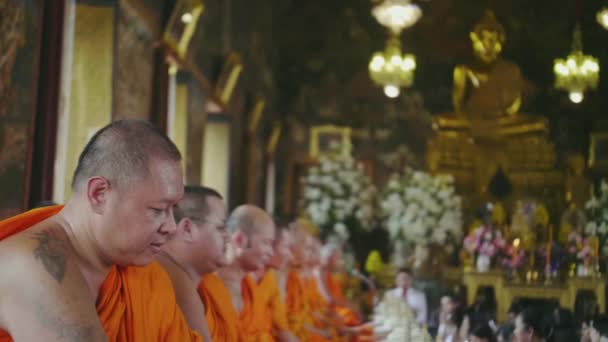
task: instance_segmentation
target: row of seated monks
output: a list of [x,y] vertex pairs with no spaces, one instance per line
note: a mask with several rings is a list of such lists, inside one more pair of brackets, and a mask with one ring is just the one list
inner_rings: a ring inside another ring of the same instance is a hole
[[72,181],[72,197],[65,205],[38,208],[0,222],[0,341],[229,341],[358,341],[373,340],[373,331],[343,297],[341,286],[333,274],[340,257],[339,249],[331,245],[322,247],[320,241],[301,224],[276,224],[265,211],[252,205],[241,205],[228,216],[225,203],[217,191],[204,187],[183,185],[180,152],[165,135],[146,122],[125,120],[111,123],[93,136],[80,156]]

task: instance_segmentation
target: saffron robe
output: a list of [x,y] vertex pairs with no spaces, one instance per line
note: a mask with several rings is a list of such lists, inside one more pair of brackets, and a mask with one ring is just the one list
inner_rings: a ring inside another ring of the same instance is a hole
[[[171,281],[161,266],[155,262],[145,267],[128,267],[114,266],[106,277],[100,289],[96,307],[99,318],[110,341],[125,342],[174,341],[202,341],[201,337],[195,332],[191,331],[182,313],[179,309],[176,302]],[[56,214],[61,210],[63,206],[53,206],[32,210],[0,222],[0,241],[24,230]],[[0,342],[8,342],[13,340],[8,334],[0,329]]]
[[254,315],[260,319],[261,329],[265,341],[274,341],[277,332],[289,330],[285,305],[285,301],[279,289],[275,271],[269,268],[257,284],[251,278],[245,283],[253,289],[253,293],[256,300],[260,305],[253,305]]

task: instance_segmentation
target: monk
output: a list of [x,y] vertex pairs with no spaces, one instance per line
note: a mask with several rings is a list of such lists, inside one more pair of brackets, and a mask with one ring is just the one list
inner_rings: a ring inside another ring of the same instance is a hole
[[183,182],[179,151],[171,141],[151,125],[141,121],[116,121],[103,128],[93,136],[80,156],[72,181],[72,197],[65,205],[37,209],[0,222],[0,341],[109,341],[201,341],[200,335],[191,331],[176,303],[169,277],[158,264],[150,264],[177,228],[173,218],[173,207],[183,195]]
[[355,341],[365,341],[373,339],[373,330],[371,324],[365,322],[355,308],[348,302],[343,293],[341,279],[338,278],[343,265],[341,250],[334,243],[327,243],[321,249],[321,266],[317,273],[317,280],[321,293],[335,315],[341,319],[341,331],[356,338]]
[[327,243],[321,249],[321,266],[319,274],[320,283],[320,287],[325,298],[339,314],[343,317],[345,326],[354,326],[362,323],[360,316],[353,306],[348,302],[343,293],[342,289],[342,285],[339,272],[342,266],[342,256],[340,251],[335,244]]
[[206,308],[206,318],[214,341],[264,341],[264,320],[254,314],[263,311],[263,303],[254,293],[254,281],[247,273],[262,270],[273,255],[273,243],[275,236],[275,229],[273,220],[264,210],[252,205],[243,205],[236,208],[229,216],[226,226],[230,235],[228,253],[228,264],[220,269],[216,273],[204,276],[199,287],[199,292]]
[[191,328],[201,334],[206,340],[212,341],[205,315],[205,307],[198,294],[198,286],[203,275],[211,273],[227,264],[226,251],[228,237],[226,230],[226,222],[227,210],[221,195],[215,190],[202,186],[185,186],[183,197],[174,208],[174,216],[177,223],[177,231],[173,239],[167,242],[159,256],[158,261],[168,273],[172,281],[178,304]]
[[310,247],[311,236],[306,229],[304,222],[295,222],[292,226],[293,243],[290,245],[292,255],[290,269],[287,278],[287,285],[286,297],[288,320],[290,330],[302,341],[331,341],[335,334],[330,329],[325,322],[321,322],[323,313],[314,311],[313,304],[310,302],[309,291],[314,291],[305,287],[304,279],[309,273],[307,262],[313,258]]
[[291,242],[291,238],[288,228],[288,224],[281,222],[275,222],[276,231],[274,245],[274,252],[265,269],[249,273],[253,281],[253,293],[264,305],[257,306],[263,311],[254,314],[263,320],[263,334],[266,341],[285,341],[289,342],[298,340],[289,330],[287,320],[285,304],[285,300],[287,276],[287,270],[291,257],[289,246]]

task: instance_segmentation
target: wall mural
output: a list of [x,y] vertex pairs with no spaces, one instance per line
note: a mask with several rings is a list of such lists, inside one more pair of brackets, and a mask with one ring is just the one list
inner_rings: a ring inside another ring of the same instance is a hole
[[152,83],[154,68],[154,42],[159,36],[159,28],[161,24],[160,14],[162,10],[162,1],[121,0],[119,4],[115,49],[117,49],[114,71],[113,119],[149,119],[152,91]]
[[22,1],[6,1],[0,2],[0,182],[3,186],[0,196],[0,219],[14,215],[24,210],[28,199],[27,195],[31,150],[28,145],[33,131],[33,119],[36,106],[38,73],[43,6],[43,0],[24,0]]

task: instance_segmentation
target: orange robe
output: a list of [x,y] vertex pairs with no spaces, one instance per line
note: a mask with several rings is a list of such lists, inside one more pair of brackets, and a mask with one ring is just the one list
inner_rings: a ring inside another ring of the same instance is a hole
[[[340,280],[339,275],[327,272],[324,275],[323,279],[328,292],[334,299],[343,302],[347,302],[347,301],[343,293],[342,285]],[[332,304],[332,308],[342,319],[344,325],[351,326],[355,326],[359,325],[363,323],[358,314],[350,308],[346,306],[338,304]]]
[[[331,321],[330,317],[327,317],[329,307],[325,299],[320,292],[316,279],[311,276],[303,279],[302,281],[306,300],[311,314],[315,313],[324,317],[329,321]],[[333,339],[328,339],[317,334],[311,333],[308,334],[308,341],[313,342],[319,342],[338,341],[342,340],[334,334]],[[318,318],[313,316],[312,319],[313,324],[316,328],[333,331],[335,327],[329,326]],[[335,325],[342,324],[340,322]]]
[[302,341],[307,341],[307,333],[304,328],[304,324],[311,323],[311,319],[308,307],[307,306],[304,288],[297,271],[293,270],[289,272],[287,279],[286,302],[286,307],[289,330]]
[[[171,281],[160,265],[154,263],[145,267],[113,267],[102,284],[97,301],[97,310],[99,318],[110,341],[124,342],[171,341],[203,341],[197,333],[191,331],[176,302]],[[0,222],[0,240],[24,230],[47,218],[56,214],[61,210],[62,206],[55,206],[35,209]],[[13,341],[6,332],[0,330],[0,342]]]
[[303,279],[303,283],[306,297],[311,311],[316,312],[325,313],[328,308],[327,302],[320,292],[316,279],[311,276]]
[[268,269],[257,284],[250,278],[246,281],[246,285],[253,289],[254,296],[258,305],[253,305],[254,314],[260,321],[261,338],[265,341],[275,341],[277,331],[284,331],[289,330],[286,311],[285,302],[278,287],[275,271],[271,269]]
[[272,332],[272,322],[270,332],[266,331],[267,324],[266,320],[268,317],[264,307],[263,297],[258,294],[255,282],[251,277],[247,276],[241,281],[241,291],[243,302],[243,306],[242,310],[239,314],[234,307],[230,293],[220,278],[215,274],[209,274],[202,277],[198,290],[205,306],[206,314],[206,318],[213,341],[268,342],[275,341]]
[[224,285],[221,279],[216,274],[213,273],[203,276],[198,287],[199,294],[205,306],[206,319],[208,324],[213,342],[220,342],[239,341],[239,316],[234,307],[229,291]]
[[[339,274],[334,274],[327,272],[323,278],[328,291],[334,299],[343,302],[347,301],[343,293],[342,282],[342,276]],[[331,306],[334,311],[342,320],[342,324],[353,327],[362,325],[364,323],[359,314],[348,307],[338,304],[334,304]],[[352,341],[364,341],[373,340],[373,329],[370,327],[366,327],[360,331],[359,335],[352,339]]]

